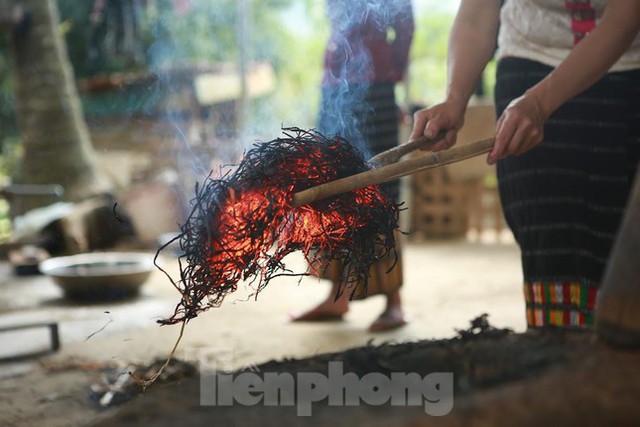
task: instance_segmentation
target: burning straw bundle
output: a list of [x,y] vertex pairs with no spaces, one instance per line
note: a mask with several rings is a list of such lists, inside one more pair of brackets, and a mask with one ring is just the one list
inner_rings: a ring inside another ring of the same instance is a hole
[[343,290],[359,282],[366,284],[370,266],[381,257],[388,255],[394,249],[394,231],[398,225],[398,205],[387,197],[377,185],[370,186],[298,207],[294,207],[293,196],[296,192],[370,169],[362,154],[348,142],[340,137],[328,138],[313,130],[307,131],[296,128],[283,129],[284,137],[254,145],[233,172],[220,179],[207,178],[202,186],[197,187],[192,210],[177,239],[184,254],[180,260],[180,277],[178,281],[171,280],[182,296],[172,317],[159,321],[163,324],[184,323],[206,310],[220,305],[226,295],[236,290],[239,281],[249,280],[259,293],[274,277],[285,275],[306,275],[310,272],[295,273],[284,268],[283,257],[300,250],[317,274],[332,260],[339,260],[344,267]]

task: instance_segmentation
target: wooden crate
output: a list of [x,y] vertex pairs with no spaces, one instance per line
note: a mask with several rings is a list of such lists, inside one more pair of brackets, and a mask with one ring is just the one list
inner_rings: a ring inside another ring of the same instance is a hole
[[476,183],[474,188],[469,189],[467,201],[467,209],[469,213],[469,231],[474,231],[469,237],[475,236],[476,241],[481,239],[484,232],[489,231],[494,234],[499,240],[506,228],[506,224],[503,213],[498,189],[495,184],[492,185],[488,184],[483,180]]
[[476,236],[480,236],[485,230],[492,230],[499,237],[506,227],[498,192],[496,186],[487,186],[483,178],[458,182],[450,179],[448,167],[442,167],[415,174],[412,178],[409,210],[410,214],[410,233],[409,238],[413,240],[420,240],[436,238],[459,238],[467,236],[469,231],[474,232]]
[[467,208],[468,190],[470,186],[466,183],[452,183],[448,177],[446,167],[442,167],[414,174],[412,178],[411,205],[411,237],[415,239],[426,238],[448,238],[465,236],[469,225],[469,214]]

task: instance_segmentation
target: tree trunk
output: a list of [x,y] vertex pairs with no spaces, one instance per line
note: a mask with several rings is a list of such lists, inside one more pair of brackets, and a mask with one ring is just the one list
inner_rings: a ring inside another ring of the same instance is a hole
[[[27,22],[13,31],[11,38],[12,60],[18,118],[23,150],[21,163],[13,182],[24,184],[58,184],[63,186],[65,191],[64,200],[76,201],[111,190],[111,185],[103,174],[99,171],[75,84],[74,74],[68,58],[66,46],[59,28],[59,17],[56,0],[23,0],[22,4],[28,16]],[[18,197],[11,201],[13,216],[50,203],[51,198],[31,197]]]

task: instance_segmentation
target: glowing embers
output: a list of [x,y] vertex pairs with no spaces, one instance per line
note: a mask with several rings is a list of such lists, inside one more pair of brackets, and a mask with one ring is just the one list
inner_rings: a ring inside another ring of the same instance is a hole
[[215,227],[215,232],[210,242],[213,255],[209,262],[215,262],[219,259],[231,258],[238,259],[248,262],[246,258],[267,252],[275,242],[275,229],[265,228],[264,222],[255,219],[266,217],[268,213],[272,220],[278,222],[283,220],[289,208],[286,198],[286,193],[276,188],[263,188],[243,192],[238,195],[230,189],[230,195],[220,209],[220,214]]
[[172,282],[183,296],[173,316],[159,323],[170,324],[186,321],[211,307],[218,306],[229,292],[235,292],[238,282],[249,279],[258,293],[272,279],[280,275],[305,275],[309,273],[287,271],[282,262],[285,256],[299,250],[314,268],[321,269],[335,258],[345,267],[344,285],[367,281],[370,265],[393,250],[398,217],[398,206],[381,192],[379,186],[372,186],[296,208],[292,207],[293,194],[308,188],[367,170],[368,166],[360,152],[342,138],[328,139],[317,132],[290,128],[284,130],[285,137],[253,145],[234,172],[221,179],[207,178],[202,186],[197,187],[192,210],[178,237],[183,254],[180,259],[180,279]]

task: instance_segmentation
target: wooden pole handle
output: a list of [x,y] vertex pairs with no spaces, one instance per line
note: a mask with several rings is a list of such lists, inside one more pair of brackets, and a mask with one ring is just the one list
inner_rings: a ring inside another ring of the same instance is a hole
[[490,151],[494,142],[494,138],[488,138],[467,144],[456,146],[448,150],[437,152],[431,152],[426,155],[394,163],[313,187],[294,194],[293,199],[293,206],[298,207],[312,202],[372,185],[388,182],[420,171],[453,163],[473,157]]
[[441,131],[434,138],[421,137],[385,151],[371,158],[368,162],[372,167],[379,167],[398,162],[400,158],[409,153],[436,143],[443,139],[447,132]]

